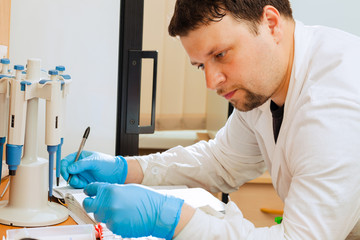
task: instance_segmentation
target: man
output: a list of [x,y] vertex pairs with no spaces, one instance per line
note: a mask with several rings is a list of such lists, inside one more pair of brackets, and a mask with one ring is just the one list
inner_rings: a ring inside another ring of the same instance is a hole
[[[357,64],[360,53],[360,39],[347,33],[324,27],[308,27],[294,20],[288,0],[177,0],[174,15],[169,26],[170,35],[179,37],[193,65],[205,71],[206,85],[231,102],[236,109],[214,140],[200,142],[188,147],[176,147],[164,153],[132,158],[113,157],[94,152],[85,152],[80,162],[73,164],[74,154],[65,158],[62,163],[62,174],[66,180],[69,174],[75,174],[70,183],[74,187],[85,188],[85,193],[94,198],[87,198],[83,203],[86,210],[94,213],[97,219],[106,223],[113,231],[126,237],[151,235],[168,239],[231,239],[360,239],[360,150],[360,69]],[[260,175],[266,168],[270,172],[275,190],[285,204],[282,223],[268,228],[257,228],[242,216],[241,211],[231,202],[227,205],[225,216],[221,219],[193,209],[178,199],[160,195],[138,185],[118,185],[109,183],[141,183],[145,185],[160,185],[183,184],[193,187],[202,187],[214,192],[218,191],[227,192],[235,191],[244,183]]]

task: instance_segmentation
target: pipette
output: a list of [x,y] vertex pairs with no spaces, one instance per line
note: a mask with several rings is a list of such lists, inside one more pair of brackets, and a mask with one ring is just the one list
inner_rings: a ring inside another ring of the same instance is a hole
[[59,125],[59,121],[61,110],[61,95],[62,91],[61,88],[61,82],[58,81],[58,70],[49,70],[50,81],[43,80],[39,83],[46,84],[51,84],[52,91],[52,95],[51,99],[46,99],[46,118],[45,141],[49,155],[49,198],[51,199],[52,195],[53,183],[53,170],[55,154],[57,152],[60,141],[61,126]]

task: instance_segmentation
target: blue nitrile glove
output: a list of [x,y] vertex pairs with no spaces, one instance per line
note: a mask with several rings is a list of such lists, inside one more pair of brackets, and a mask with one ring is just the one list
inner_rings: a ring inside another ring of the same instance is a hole
[[72,187],[77,188],[83,188],[90,183],[95,182],[103,182],[124,184],[127,174],[128,168],[126,160],[123,157],[119,156],[116,157],[102,153],[96,152],[86,151],[82,151],[81,155],[80,155],[78,160],[75,164],[74,162],[77,152],[73,153],[65,157],[61,162],[61,174],[66,181],[71,173],[72,177],[69,183]]
[[143,186],[135,184],[129,184],[123,185],[103,183],[90,183],[83,191],[90,196],[83,201],[84,208],[88,213],[93,212],[95,216],[96,221],[105,223],[108,228],[114,233],[120,235],[124,238],[151,236],[168,239],[172,238],[180,217],[181,210],[184,200],[171,196],[161,194]]

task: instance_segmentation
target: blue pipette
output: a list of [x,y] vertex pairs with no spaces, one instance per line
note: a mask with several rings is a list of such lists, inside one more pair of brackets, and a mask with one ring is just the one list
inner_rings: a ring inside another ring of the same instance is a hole
[[56,145],[54,146],[47,146],[47,150],[49,154],[49,195],[50,201],[51,201],[53,186],[53,170],[54,160],[54,156],[58,148],[58,146]]
[[0,180],[1,178],[2,173],[2,169],[3,153],[5,152],[3,152],[5,141],[6,143],[6,137],[0,137],[0,160],[1,158],[0,167]]
[[61,141],[59,145],[58,146],[58,147],[56,155],[56,183],[57,181],[56,185],[59,186],[60,176],[60,170],[61,154],[61,149],[63,144],[63,140],[65,139],[61,138]]

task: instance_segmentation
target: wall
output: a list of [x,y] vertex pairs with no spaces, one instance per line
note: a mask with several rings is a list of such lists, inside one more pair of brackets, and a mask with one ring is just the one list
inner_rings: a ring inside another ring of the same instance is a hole
[[[83,134],[87,126],[91,127],[90,136],[84,149],[89,150],[94,150],[115,154],[115,144],[117,85],[118,51],[120,0],[50,0],[12,0],[10,46],[10,58],[12,64],[21,64],[25,65],[28,58],[42,58],[42,68],[51,69],[58,65],[66,66],[66,72],[71,75],[73,81],[70,87],[70,93],[67,98],[66,123],[64,132],[65,138],[63,155],[77,151]],[[41,156],[46,157],[47,155],[44,143],[44,101],[41,101],[39,119],[39,147]]]
[[294,17],[299,20],[300,20],[306,24],[313,25],[322,25],[334,27],[347,31],[360,36],[360,15],[357,10],[360,8],[360,0],[315,0],[317,1],[309,0],[290,0],[293,9]]

